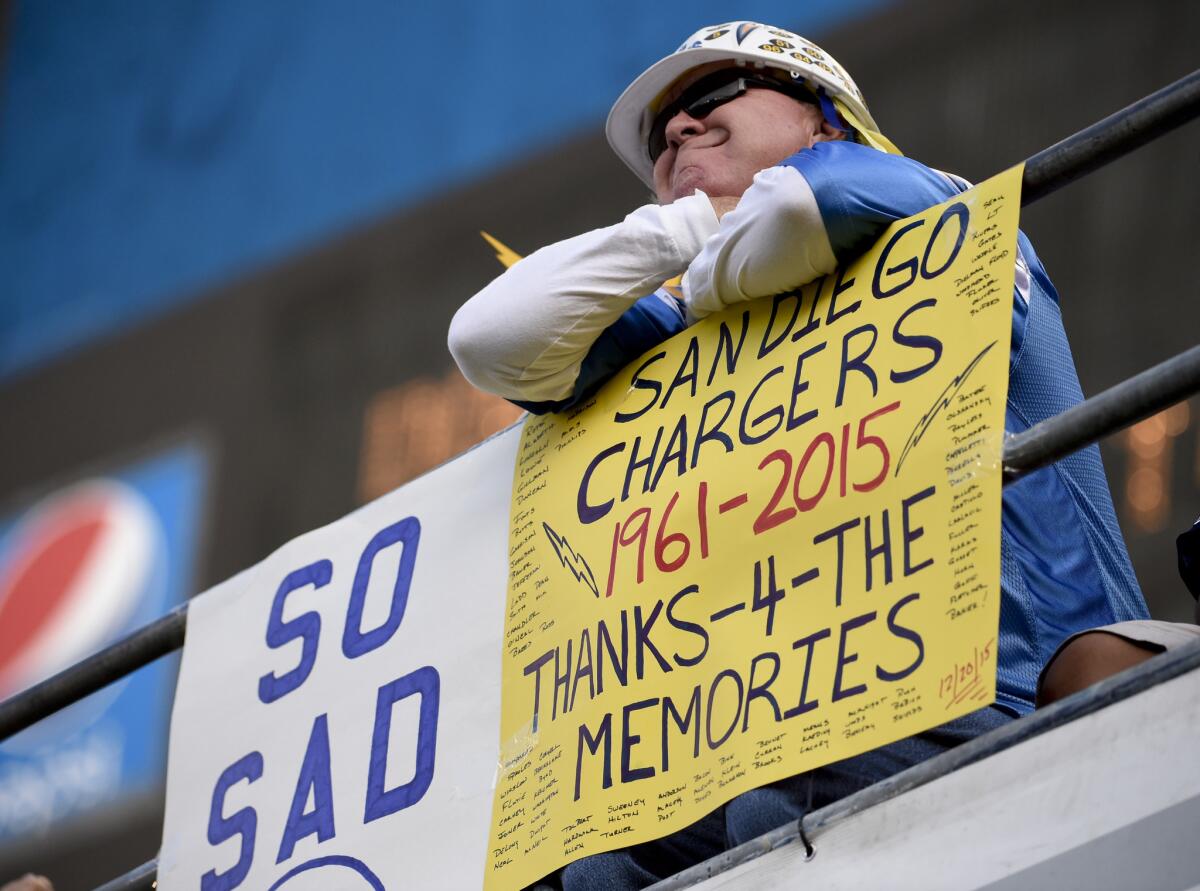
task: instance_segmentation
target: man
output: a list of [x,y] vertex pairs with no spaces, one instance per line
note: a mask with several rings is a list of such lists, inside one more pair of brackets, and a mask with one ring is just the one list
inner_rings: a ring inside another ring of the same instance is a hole
[[[795,289],[853,260],[892,222],[946,200],[968,185],[904,157],[882,136],[853,81],[835,61],[803,37],[747,21],[702,29],[633,82],[610,112],[606,133],[616,152],[655,193],[659,203],[637,209],[621,223],[548,246],[516,264],[461,308],[450,328],[450,348],[468,380],[536,412],[562,410],[585,399],[620,367],[696,319],[736,303]],[[1003,501],[1001,621],[996,705],[918,736],[741,796],[684,832],[653,843],[582,860],[564,871],[564,887],[638,887],[816,809],[1032,709],[1039,669],[1063,639],[1074,631],[1148,615],[1117,527],[1098,452],[1094,445],[1005,489]],[[1059,312],[1057,293],[1023,234],[1018,241],[1006,430],[1017,433],[1082,399]],[[682,274],[678,287],[663,284]]]

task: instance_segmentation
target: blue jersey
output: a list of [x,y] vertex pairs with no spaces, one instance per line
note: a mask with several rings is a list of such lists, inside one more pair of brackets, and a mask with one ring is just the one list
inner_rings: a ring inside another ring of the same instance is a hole
[[[1116,519],[1097,445],[1093,445],[1004,488],[1002,507],[1001,580],[1002,590],[996,703],[1018,714],[1033,710],[1037,675],[1065,637],[1080,630],[1148,616]],[[818,143],[784,161],[808,180],[839,266],[851,262],[875,241],[887,225],[951,198],[967,185],[914,161],[843,141]],[[1013,310],[1006,432],[1018,433],[1081,402],[1082,394],[1061,318],[1058,295],[1024,233],[1018,235],[1018,258]],[[517,404],[535,413],[562,410],[582,401],[631,360],[687,327],[682,305],[661,290],[637,302],[599,337],[584,361],[571,397],[555,402]]]

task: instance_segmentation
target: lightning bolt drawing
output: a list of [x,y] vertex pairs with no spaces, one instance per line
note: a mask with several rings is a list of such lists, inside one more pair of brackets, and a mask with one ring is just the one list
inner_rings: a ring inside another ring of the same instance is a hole
[[[569,570],[575,579],[586,585],[597,598],[600,596],[597,584],[592,571],[585,558],[575,552],[566,538],[557,534],[547,523],[543,522],[543,528],[562,565]],[[581,571],[577,566],[582,567]]]
[[496,252],[497,259],[507,268],[511,267],[523,257],[485,231],[480,231],[480,234]]
[[897,463],[894,477],[898,475],[908,454],[920,441],[940,412],[950,405],[952,399],[984,357],[999,341],[993,341],[968,363],[961,373],[954,376],[937,398],[931,407],[920,419],[909,437]]
[[756,23],[743,23],[738,26],[735,37],[738,44],[740,45],[749,34],[760,26]]

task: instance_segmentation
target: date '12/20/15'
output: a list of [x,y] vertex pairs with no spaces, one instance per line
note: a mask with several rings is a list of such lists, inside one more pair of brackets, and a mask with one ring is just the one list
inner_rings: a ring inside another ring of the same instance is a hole
[[[817,507],[832,490],[842,499],[851,491],[863,493],[872,491],[886,479],[891,465],[891,454],[885,440],[866,431],[870,422],[899,408],[901,403],[896,401],[865,416],[858,421],[853,454],[874,454],[873,476],[853,480],[849,469],[851,450],[851,423],[842,425],[838,443],[833,433],[826,431],[817,434],[799,454],[798,461],[787,449],[777,449],[766,455],[758,465],[759,472],[768,472],[773,464],[780,477],[771,495],[753,521],[753,534],[759,535]],[[635,576],[638,584],[644,582],[648,549],[658,570],[663,573],[675,572],[684,567],[695,552],[704,560],[709,556],[710,491],[708,482],[699,482],[694,522],[686,524],[695,533],[696,549],[686,531],[670,531],[671,517],[680,498],[680,491],[674,493],[654,525],[653,507],[640,507],[614,525],[605,597],[612,597],[615,578],[622,553],[636,545]],[[748,503],[749,495],[743,492],[714,505],[717,514],[724,514]],[[832,487],[834,470],[839,473],[836,491]],[[650,544],[652,526],[654,531],[652,548]],[[854,464],[864,463],[856,457]]]
[[981,683],[982,669],[992,657],[992,649],[996,639],[991,638],[981,647],[975,646],[971,657],[957,662],[952,670],[939,679],[938,697],[944,701],[948,709],[967,699],[982,701],[990,692],[986,686]]

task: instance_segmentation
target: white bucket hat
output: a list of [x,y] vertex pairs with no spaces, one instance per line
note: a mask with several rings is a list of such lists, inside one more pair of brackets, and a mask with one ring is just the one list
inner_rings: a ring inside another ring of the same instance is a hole
[[691,70],[712,62],[729,61],[756,68],[768,67],[784,71],[818,95],[827,97],[863,143],[882,151],[899,154],[898,150],[881,134],[855,83],[837,61],[810,41],[789,31],[752,22],[741,21],[703,28],[692,35],[673,53],[650,67],[631,83],[616,101],[607,119],[606,134],[612,148],[643,182],[653,188],[653,165],[648,148],[648,137],[661,97],[671,85]]

